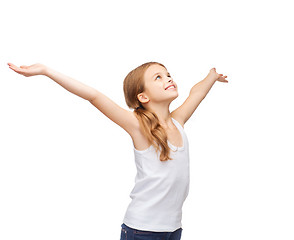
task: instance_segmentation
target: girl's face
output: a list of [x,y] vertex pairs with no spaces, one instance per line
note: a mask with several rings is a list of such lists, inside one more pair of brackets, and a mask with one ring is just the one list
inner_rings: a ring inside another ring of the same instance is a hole
[[170,75],[165,68],[160,65],[156,64],[153,64],[145,71],[144,76],[145,86],[145,90],[144,92],[148,99],[150,101],[154,102],[171,101],[178,97],[178,92],[176,83],[175,83]]

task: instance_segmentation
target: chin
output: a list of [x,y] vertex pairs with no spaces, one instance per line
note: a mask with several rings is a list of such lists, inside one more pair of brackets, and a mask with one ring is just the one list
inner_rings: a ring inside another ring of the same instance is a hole
[[176,94],[172,97],[172,100],[176,99],[179,95],[178,93]]

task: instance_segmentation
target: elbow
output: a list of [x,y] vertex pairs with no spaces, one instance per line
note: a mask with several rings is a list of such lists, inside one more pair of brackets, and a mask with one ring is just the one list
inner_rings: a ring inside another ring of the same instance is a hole
[[94,101],[95,103],[96,97],[95,96],[91,96],[91,97],[87,99],[92,105]]
[[93,91],[93,93],[89,94],[86,99],[87,100],[91,103],[92,103],[97,99],[98,95],[98,91],[94,90],[96,91]]

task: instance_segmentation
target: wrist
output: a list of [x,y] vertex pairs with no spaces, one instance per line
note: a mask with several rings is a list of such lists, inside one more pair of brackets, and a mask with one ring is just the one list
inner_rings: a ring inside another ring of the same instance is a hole
[[205,77],[204,81],[207,82],[212,82],[213,83],[217,81],[217,78],[213,75],[209,75]]
[[41,75],[43,75],[49,77],[49,76],[52,71],[53,70],[48,67],[44,65],[43,68]]

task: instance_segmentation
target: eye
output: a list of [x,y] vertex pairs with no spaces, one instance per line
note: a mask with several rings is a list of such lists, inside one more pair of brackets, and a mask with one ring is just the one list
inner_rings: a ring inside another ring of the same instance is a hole
[[156,79],[159,79],[157,78],[162,76],[159,75],[158,76],[157,74]]

